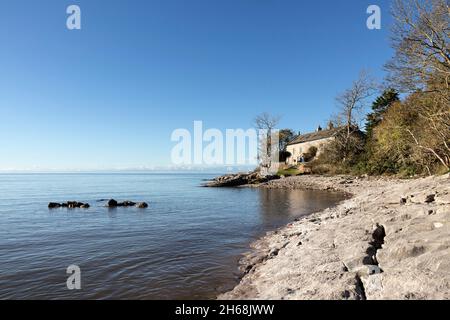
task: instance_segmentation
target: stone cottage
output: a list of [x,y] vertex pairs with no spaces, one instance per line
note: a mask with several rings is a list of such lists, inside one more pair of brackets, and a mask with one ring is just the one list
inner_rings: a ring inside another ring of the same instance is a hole
[[334,128],[330,126],[327,130],[324,130],[319,126],[316,132],[309,133],[303,134],[298,136],[287,145],[286,149],[291,155],[286,161],[287,164],[292,165],[296,165],[302,162],[304,155],[308,152],[311,147],[317,147],[317,155],[323,152],[324,146],[328,143],[334,140],[335,136],[342,128]]

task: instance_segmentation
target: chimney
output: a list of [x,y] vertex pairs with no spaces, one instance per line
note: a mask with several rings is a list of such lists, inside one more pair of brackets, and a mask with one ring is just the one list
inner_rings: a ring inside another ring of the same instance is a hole
[[328,130],[330,130],[334,129],[334,125],[330,120],[328,123]]
[[320,125],[319,125],[317,129],[317,132],[322,131],[322,129]]

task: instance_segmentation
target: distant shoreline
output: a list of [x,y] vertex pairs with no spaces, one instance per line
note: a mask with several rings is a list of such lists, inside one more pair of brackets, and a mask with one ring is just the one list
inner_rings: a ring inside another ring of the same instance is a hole
[[252,249],[241,261],[241,269],[244,275],[239,284],[231,291],[221,295],[218,299],[328,299],[332,300],[351,299],[357,300],[376,299],[450,299],[450,226],[449,222],[450,206],[450,174],[442,176],[408,180],[381,178],[358,178],[346,176],[305,176],[291,177],[260,184],[260,188],[327,190],[344,192],[353,196],[336,206],[311,215],[268,234],[252,244]]

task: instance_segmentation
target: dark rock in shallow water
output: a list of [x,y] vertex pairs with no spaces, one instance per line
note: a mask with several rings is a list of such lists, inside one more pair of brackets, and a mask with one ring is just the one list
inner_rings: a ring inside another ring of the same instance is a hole
[[276,175],[271,175],[273,176],[268,175],[264,176],[258,172],[253,172],[249,173],[242,173],[226,175],[218,177],[214,179],[205,185],[207,187],[234,187],[246,185],[254,185],[267,182],[273,180],[280,179],[280,177]]
[[121,202],[117,203],[117,206],[124,207],[135,206],[136,204],[135,202],[129,201],[123,201],[125,202]]
[[51,209],[60,208],[61,206],[61,204],[52,202],[51,201],[48,205],[48,208]]
[[72,202],[67,202],[68,209],[69,208],[82,208],[86,209],[90,207],[91,206],[87,203],[85,203],[74,201],[70,201]]
[[91,206],[87,203],[85,203],[74,201],[67,201],[69,202],[61,203],[63,204],[51,202],[48,204],[48,208],[50,209],[61,208],[59,207],[72,209],[77,208],[84,208],[86,209],[90,207]]
[[111,198],[108,202],[107,206],[110,207],[116,207],[118,206],[118,202],[116,200],[112,199]]
[[148,204],[146,202],[142,202],[135,205],[137,206],[135,207],[143,209],[148,207]]
[[[51,209],[60,208],[60,207],[72,209],[78,208],[85,209],[91,208],[90,207],[89,203],[85,203],[74,201],[68,201],[64,203],[59,203],[51,202],[48,204],[48,208]],[[147,208],[148,206],[149,205],[145,202],[135,203],[137,202],[129,201],[117,202],[116,200],[112,199],[110,199],[107,204],[107,207],[113,208],[120,207],[131,207],[135,206],[139,208]]]
[[68,208],[78,208],[80,206],[78,202],[74,201],[69,201],[67,202]]
[[126,207],[135,206],[136,204],[136,203],[132,201],[128,201],[118,202],[116,200],[112,199],[110,201],[109,199],[107,206],[110,207],[114,208],[115,207]]

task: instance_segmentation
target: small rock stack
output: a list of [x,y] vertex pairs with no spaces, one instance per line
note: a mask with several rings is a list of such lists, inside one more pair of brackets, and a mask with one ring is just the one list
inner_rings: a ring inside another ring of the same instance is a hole
[[114,199],[110,199],[107,204],[106,206],[110,208],[123,207],[129,207],[134,206],[138,208],[147,208],[148,206],[149,205],[145,202],[142,202],[136,203],[132,201],[128,201],[118,202]]
[[80,208],[85,209],[90,208],[90,205],[88,203],[84,203],[75,201],[68,201],[64,203],[59,203],[51,202],[48,204],[48,208],[50,209],[63,208],[70,208],[68,209]]
[[[48,204],[48,208],[51,209],[64,208],[73,209],[77,208],[86,209],[90,208],[90,205],[88,203],[84,203],[75,201],[68,201],[64,203],[51,202]],[[114,199],[110,199],[106,205],[106,207],[112,208],[123,207],[134,207],[142,209],[147,208],[148,208],[148,204],[145,202],[139,202],[137,203],[132,201],[128,201],[118,202]]]

